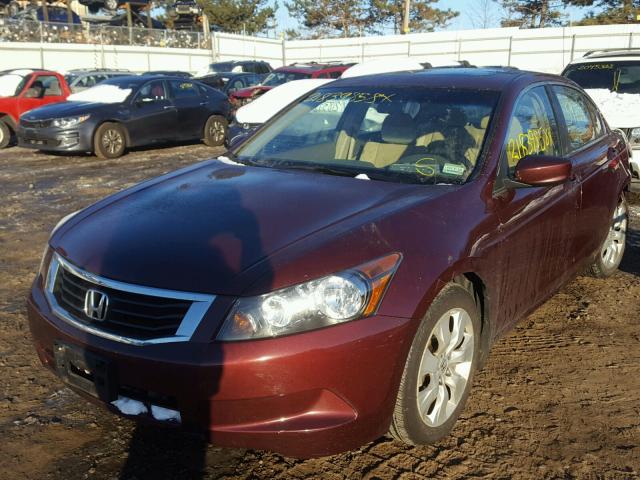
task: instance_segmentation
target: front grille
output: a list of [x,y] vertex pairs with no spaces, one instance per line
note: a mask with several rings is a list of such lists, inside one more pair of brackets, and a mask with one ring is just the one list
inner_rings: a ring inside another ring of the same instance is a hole
[[[68,269],[64,265],[60,265],[53,283],[52,293],[59,306],[75,319],[103,331],[120,336],[142,340],[169,337],[175,334],[191,305],[192,301],[139,294],[116,289],[93,283],[77,275]],[[94,320],[86,315],[84,310],[86,294],[89,289],[95,290],[107,296],[108,304],[104,320]]]
[[31,121],[24,119],[20,119],[20,123],[22,127],[29,128],[46,128],[50,126],[52,122],[52,120],[37,120]]

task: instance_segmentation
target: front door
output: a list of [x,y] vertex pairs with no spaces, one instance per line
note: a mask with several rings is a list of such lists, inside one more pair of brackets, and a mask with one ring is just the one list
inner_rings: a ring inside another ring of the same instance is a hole
[[168,97],[165,82],[161,80],[154,80],[143,85],[134,99],[131,108],[131,116],[127,126],[132,145],[142,145],[158,141],[168,141],[176,139],[175,131],[180,128],[177,122],[177,114],[176,109]]
[[[579,184],[575,179],[562,184],[548,187],[537,187],[505,183],[507,187],[498,195],[497,208],[500,241],[495,261],[500,278],[495,305],[504,327],[508,328],[542,302],[571,275],[575,260],[574,251],[577,212],[580,196]],[[504,142],[501,177],[513,180],[516,166],[521,159],[529,155],[562,155],[558,125],[547,92],[543,86],[528,89],[517,101],[510,119],[508,134]]]

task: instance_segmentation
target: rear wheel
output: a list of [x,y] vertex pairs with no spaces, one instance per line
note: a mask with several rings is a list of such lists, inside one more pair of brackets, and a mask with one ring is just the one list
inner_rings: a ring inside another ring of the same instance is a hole
[[117,158],[123,155],[126,147],[126,137],[124,129],[122,126],[116,123],[104,123],[98,127],[94,136],[94,151],[97,157],[108,159]]
[[480,342],[481,328],[478,308],[471,292],[457,284],[448,284],[433,302],[416,333],[406,362],[393,416],[390,432],[392,436],[406,443],[420,445],[434,442],[448,435],[464,407],[480,354]]
[[205,125],[203,140],[206,145],[211,146],[219,146],[223,145],[227,134],[228,126],[227,120],[221,116],[216,115],[209,117]]
[[0,149],[5,148],[8,146],[11,140],[11,130],[8,126],[4,121],[0,120]]
[[628,210],[626,201],[623,196],[618,204],[614,212],[611,222],[608,234],[603,244],[595,261],[591,266],[589,272],[594,276],[600,278],[606,278],[614,274],[617,270],[622,260],[625,250],[628,219]]

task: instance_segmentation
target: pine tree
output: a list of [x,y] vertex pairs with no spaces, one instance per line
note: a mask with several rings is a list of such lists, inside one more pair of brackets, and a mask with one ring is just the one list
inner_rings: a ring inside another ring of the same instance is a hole
[[250,35],[259,33],[263,33],[270,28],[275,17],[277,6],[277,2],[274,7],[268,5],[268,0],[199,0],[198,2],[207,16],[211,25],[218,27],[221,31],[228,32],[244,32]]
[[502,27],[510,27],[541,28],[549,26],[558,25],[561,23],[561,14],[558,9],[564,4],[558,0],[503,0],[500,2],[506,14],[501,23]]

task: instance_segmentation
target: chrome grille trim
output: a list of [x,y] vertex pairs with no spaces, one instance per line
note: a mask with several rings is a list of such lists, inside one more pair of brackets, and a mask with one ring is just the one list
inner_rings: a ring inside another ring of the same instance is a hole
[[[189,341],[215,299],[215,295],[211,295],[170,290],[135,285],[108,279],[85,271],[73,265],[56,253],[54,253],[47,271],[47,276],[45,286],[45,295],[53,313],[60,319],[85,332],[104,338],[122,343],[139,346],[156,344],[182,342]],[[170,336],[143,340],[119,335],[104,331],[92,325],[86,324],[76,319],[72,315],[59,305],[54,295],[55,283],[60,267],[97,286],[101,286],[129,293],[166,298],[190,301],[192,302],[174,335]]]

